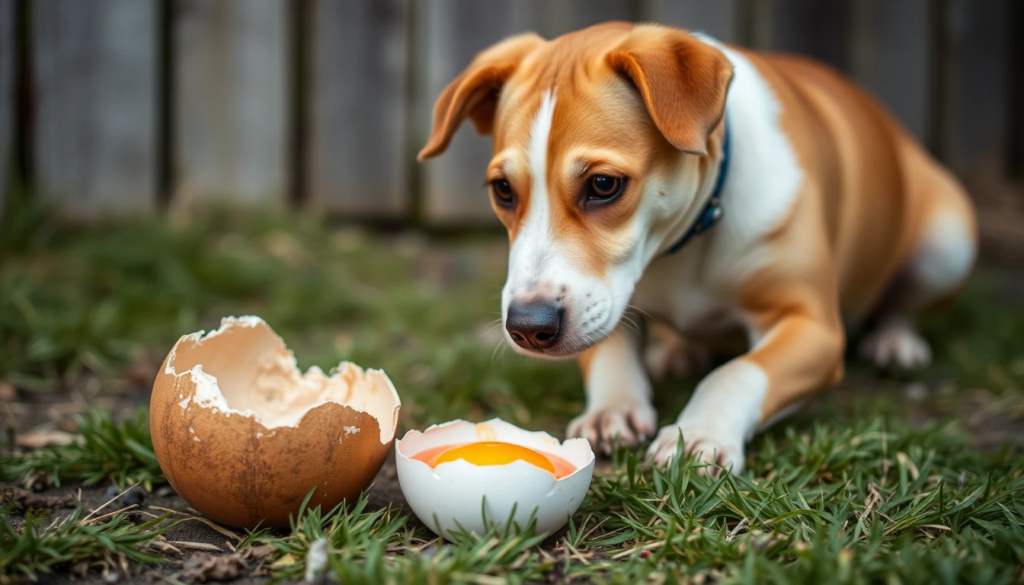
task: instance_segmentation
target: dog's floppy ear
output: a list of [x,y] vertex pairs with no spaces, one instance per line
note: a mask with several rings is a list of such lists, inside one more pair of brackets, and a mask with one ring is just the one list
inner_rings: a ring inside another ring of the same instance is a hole
[[439,155],[447,148],[453,135],[464,120],[469,117],[480,134],[491,134],[495,110],[500,90],[526,56],[543,43],[544,39],[533,33],[527,33],[510,38],[479,53],[470,65],[444,89],[435,105],[432,131],[427,143],[417,156],[420,161]]
[[607,62],[616,71],[630,79],[638,90],[657,128],[674,147],[685,152],[705,155],[708,136],[723,116],[727,92],[733,75],[732,66],[722,52],[681,30],[658,26],[638,25],[621,44],[607,55]]

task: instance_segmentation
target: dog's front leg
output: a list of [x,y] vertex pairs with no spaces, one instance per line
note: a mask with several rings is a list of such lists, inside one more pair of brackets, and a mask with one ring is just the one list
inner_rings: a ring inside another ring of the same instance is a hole
[[843,333],[839,325],[830,325],[802,314],[782,317],[773,326],[768,327],[750,352],[726,363],[713,371],[698,384],[694,394],[675,424],[662,428],[647,454],[659,465],[667,463],[676,454],[681,435],[685,443],[685,453],[697,453],[702,460],[715,463],[738,473],[744,469],[744,445],[757,429],[770,422],[813,392],[838,381],[842,374]]
[[651,403],[651,386],[645,372],[641,356],[641,340],[638,334],[621,324],[616,331],[599,344],[587,350],[580,355],[579,361],[585,380],[587,402],[586,411],[570,423],[567,431],[568,437],[582,437],[587,439],[595,449],[610,455],[616,441],[622,445],[633,446],[653,436],[657,423],[657,415]]

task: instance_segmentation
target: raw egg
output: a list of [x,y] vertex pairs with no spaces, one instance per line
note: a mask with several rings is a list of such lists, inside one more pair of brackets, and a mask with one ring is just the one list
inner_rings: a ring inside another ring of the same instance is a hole
[[156,379],[151,400],[150,425],[156,457],[171,486],[195,509],[223,525],[251,528],[257,525],[285,527],[312,488],[316,488],[309,505],[329,509],[343,500],[353,501],[373,480],[383,464],[396,433],[400,399],[389,378],[381,370],[364,370],[352,363],[342,363],[329,375],[314,366],[303,374],[297,369],[294,355],[262,319],[257,317],[223,318],[220,328],[205,335],[201,332],[183,336],[170,351]]
[[482,535],[491,523],[501,530],[509,519],[524,529],[533,513],[538,533],[552,533],[566,524],[570,515],[578,509],[589,487],[593,473],[595,458],[589,443],[584,439],[573,439],[561,443],[548,433],[527,431],[499,419],[476,424],[461,420],[433,426],[423,432],[410,431],[396,443],[398,477],[402,491],[410,507],[420,520],[436,533],[449,540],[459,527]]

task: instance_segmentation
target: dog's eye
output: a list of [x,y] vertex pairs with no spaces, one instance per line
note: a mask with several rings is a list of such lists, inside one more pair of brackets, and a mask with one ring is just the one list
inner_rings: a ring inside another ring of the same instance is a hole
[[608,201],[619,195],[622,191],[625,180],[621,178],[603,175],[597,175],[590,178],[587,189],[587,200],[596,201]]
[[507,180],[503,179],[498,179],[490,182],[493,196],[498,204],[503,207],[509,208],[513,206],[515,202],[515,197],[511,186]]

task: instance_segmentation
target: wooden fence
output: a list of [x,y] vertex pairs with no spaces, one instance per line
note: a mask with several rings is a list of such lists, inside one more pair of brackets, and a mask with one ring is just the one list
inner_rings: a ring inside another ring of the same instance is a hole
[[427,135],[433,99],[479,50],[511,34],[532,29],[548,37],[609,19],[658,21],[708,33],[724,41],[760,48],[802,52],[827,61],[855,76],[888,104],[910,129],[959,173],[968,175],[988,160],[1019,173],[1021,166],[1021,106],[1020,0],[0,0],[0,161],[0,182],[7,190],[11,172],[28,184],[31,192],[53,200],[66,214],[83,219],[156,211],[165,206],[221,203],[272,206],[307,205],[346,218],[449,225],[493,222],[481,182],[489,153],[489,142],[466,128],[460,131],[445,157],[419,165],[413,156]]

